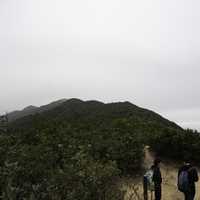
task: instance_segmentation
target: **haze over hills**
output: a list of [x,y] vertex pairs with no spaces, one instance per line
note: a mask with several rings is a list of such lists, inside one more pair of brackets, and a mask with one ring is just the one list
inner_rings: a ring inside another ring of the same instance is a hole
[[13,121],[20,118],[30,115],[31,115],[42,112],[46,111],[50,109],[52,109],[59,105],[67,100],[68,99],[61,99],[50,103],[49,104],[38,107],[31,105],[26,107],[22,110],[15,111],[8,113],[8,117],[9,121]]

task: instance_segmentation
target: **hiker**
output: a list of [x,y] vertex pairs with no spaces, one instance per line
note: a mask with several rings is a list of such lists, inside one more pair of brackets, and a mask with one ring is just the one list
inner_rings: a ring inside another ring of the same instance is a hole
[[184,193],[185,199],[186,200],[194,200],[195,194],[195,182],[199,181],[198,180],[198,173],[195,167],[193,167],[189,161],[185,161],[183,166],[179,169],[178,174],[178,189],[182,192]]
[[153,176],[152,180],[154,183],[155,199],[156,200],[161,200],[162,189],[161,186],[162,182],[162,178],[161,174],[160,167],[161,160],[158,158],[154,160],[154,163],[152,167],[151,168],[153,171]]

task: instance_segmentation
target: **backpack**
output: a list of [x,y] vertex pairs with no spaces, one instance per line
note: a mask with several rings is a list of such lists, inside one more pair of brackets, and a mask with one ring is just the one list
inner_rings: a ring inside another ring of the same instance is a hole
[[187,170],[185,170],[181,172],[178,178],[178,188],[181,192],[185,192],[188,191],[189,187],[189,175]]
[[154,172],[153,169],[150,169],[145,173],[144,178],[145,178],[147,182],[147,186],[148,190],[153,191],[154,191],[154,187],[153,176]]

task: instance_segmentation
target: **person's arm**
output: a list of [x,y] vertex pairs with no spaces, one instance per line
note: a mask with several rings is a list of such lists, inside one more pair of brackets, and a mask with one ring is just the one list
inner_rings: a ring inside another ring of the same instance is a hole
[[181,172],[182,171],[181,168],[178,170],[177,180],[178,180]]
[[154,169],[153,180],[154,183],[160,183],[158,184],[162,183],[162,179],[160,169],[159,168],[156,168]]
[[196,169],[194,169],[194,182],[197,182],[199,180],[198,173]]
[[178,172],[178,178],[181,172],[181,169],[179,169]]

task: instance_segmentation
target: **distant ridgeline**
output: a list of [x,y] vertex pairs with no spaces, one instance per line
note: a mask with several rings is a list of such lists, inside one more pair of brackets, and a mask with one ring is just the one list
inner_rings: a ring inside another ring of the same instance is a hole
[[[149,125],[149,127],[156,126],[161,126],[167,128],[172,128],[182,130],[182,128],[176,124],[164,118],[158,114],[154,112],[137,106],[129,102],[125,102],[111,103],[106,104],[98,101],[84,101],[77,99],[68,99],[70,100],[63,99],[65,100],[60,100],[41,107],[29,106],[24,109],[20,111],[15,111],[8,114],[9,121],[11,121],[11,126],[16,126],[20,128],[24,127],[29,128],[33,125],[32,121],[43,120],[40,122],[44,124],[48,121],[56,121],[60,123],[66,123],[79,125],[75,122],[81,123],[87,121],[92,125],[94,123],[95,128],[98,128],[97,123],[101,126],[105,125],[105,123],[110,122],[121,119],[128,121],[136,126],[145,126]],[[106,124],[109,126],[113,123]]]
[[32,115],[46,111],[54,108],[58,106],[67,100],[65,99],[60,99],[60,100],[52,102],[49,104],[38,107],[30,105],[31,106],[28,106],[22,110],[18,111],[14,111],[7,114],[9,121],[13,121],[27,116]]

